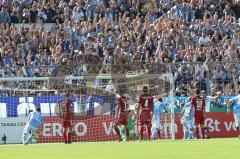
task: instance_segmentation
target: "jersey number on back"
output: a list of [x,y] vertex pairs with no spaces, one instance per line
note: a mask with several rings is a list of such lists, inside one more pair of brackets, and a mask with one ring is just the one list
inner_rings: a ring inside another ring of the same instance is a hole
[[127,105],[127,101],[123,101],[124,105],[124,111],[127,111],[128,109]]
[[147,108],[148,106],[148,98],[145,102],[144,106]]
[[38,113],[34,113],[33,119],[34,118],[35,119],[39,119],[40,118],[40,114]]
[[197,104],[197,109],[202,109],[202,101],[198,101],[196,102]]

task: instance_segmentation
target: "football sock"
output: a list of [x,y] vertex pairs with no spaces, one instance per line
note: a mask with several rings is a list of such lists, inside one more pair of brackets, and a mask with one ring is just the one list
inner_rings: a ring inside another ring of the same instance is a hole
[[29,144],[32,140],[32,133],[28,138],[27,140],[27,144]]
[[67,143],[67,136],[66,132],[63,132],[64,142]]
[[157,134],[159,139],[161,138],[160,130],[159,129]]
[[144,126],[140,126],[140,140],[144,139],[143,138]]
[[189,130],[185,128],[184,133],[184,139],[187,139],[189,135]]
[[194,132],[190,130],[189,132],[188,139],[194,139]]
[[121,137],[120,132],[117,126],[115,126],[114,129],[120,141]]
[[201,128],[202,134],[202,139],[206,138],[205,137],[205,129],[203,128]]
[[201,138],[199,136],[199,128],[197,128],[195,132],[195,135],[197,139]]
[[129,129],[128,128],[124,129],[126,130],[126,138],[128,141],[129,137]]
[[22,140],[23,144],[26,144],[27,142],[27,134],[25,134],[22,136]]
[[151,135],[151,127],[147,127],[148,133],[148,138],[150,141]]
[[67,136],[67,142],[70,143],[71,143],[72,139],[71,140],[72,136],[71,132],[69,132]]

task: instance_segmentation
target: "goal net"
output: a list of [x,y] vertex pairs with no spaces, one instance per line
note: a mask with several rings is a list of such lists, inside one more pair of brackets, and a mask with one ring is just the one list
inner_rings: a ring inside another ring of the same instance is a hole
[[[1,126],[0,133],[0,137],[6,137],[5,141],[2,140],[1,143],[21,143],[23,129],[26,123],[29,113],[40,106],[43,117],[43,124],[42,131],[38,131],[33,142],[41,143],[44,142],[62,142],[63,138],[60,114],[61,116],[61,103],[65,98],[65,93],[69,92],[73,102],[72,106],[74,113],[74,120],[72,120],[72,125],[73,141],[109,141],[117,139],[116,134],[113,128],[113,124],[115,112],[115,105],[116,91],[121,88],[133,101],[129,103],[129,111],[135,112],[136,104],[134,100],[141,95],[143,86],[148,86],[150,94],[156,98],[163,97],[168,107],[168,113],[163,114],[161,120],[162,126],[161,139],[175,139],[174,104],[174,86],[172,74],[165,73],[161,74],[157,73],[152,73],[148,70],[133,70],[124,73],[120,72],[112,74],[90,74],[78,76],[65,75],[63,76],[41,77],[23,77],[19,78],[13,77],[0,78],[1,89],[0,104],[0,120]],[[134,132],[138,134],[138,121],[134,120],[135,127]],[[135,114],[135,119],[137,118],[137,114]],[[116,70],[119,68],[111,68]]]

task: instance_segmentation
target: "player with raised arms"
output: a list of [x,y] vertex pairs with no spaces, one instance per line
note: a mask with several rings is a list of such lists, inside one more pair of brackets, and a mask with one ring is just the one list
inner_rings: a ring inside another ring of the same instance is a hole
[[138,141],[142,141],[143,137],[143,134],[145,126],[147,126],[148,137],[149,141],[151,137],[151,129],[152,123],[151,125],[152,115],[152,111],[153,105],[154,103],[153,98],[148,92],[148,87],[146,86],[144,86],[142,90],[143,91],[143,95],[140,96],[138,101],[139,105],[139,115],[140,133],[140,140]]
[[[227,113],[229,114],[229,107],[232,106],[233,106],[233,113],[235,122],[235,126],[238,132],[240,131],[240,89],[238,92],[238,95],[235,97],[229,100],[228,105],[227,103],[228,108],[227,111],[228,111]],[[240,133],[239,135],[239,140],[240,138]]]
[[122,142],[122,140],[119,128],[118,126],[123,126],[125,127],[126,135],[126,141],[128,141],[129,137],[129,130],[127,126],[128,124],[128,105],[127,100],[124,96],[123,93],[124,92],[120,89],[118,93],[118,96],[116,100],[116,113],[114,123],[114,130],[116,131],[118,138],[119,143],[121,140]]
[[167,112],[166,109],[166,105],[167,104],[163,103],[163,99],[162,98],[158,98],[156,102],[154,103],[153,110],[152,125],[152,132],[151,137],[152,139],[156,139],[157,135],[160,140],[160,132],[162,127],[161,123],[161,119],[162,113],[166,113]]
[[[205,108],[206,112],[210,112],[211,104],[211,102],[216,102],[216,100],[220,97],[221,93],[222,92],[215,92],[217,93],[212,92],[214,93],[210,96],[207,96],[207,94],[205,90],[202,90],[201,93],[203,98],[205,99],[206,103],[205,102],[206,106]],[[204,135],[205,139],[209,139],[210,137],[208,135],[208,127],[206,126],[204,127],[205,133],[204,131],[205,137]]]
[[71,137],[72,129],[71,131],[72,125],[72,119],[73,115],[71,106],[72,102],[72,100],[70,98],[70,93],[66,93],[65,97],[67,98],[63,100],[61,106],[62,115],[61,115],[63,131],[63,136],[65,144],[69,144],[73,141],[71,141],[72,135]]
[[191,112],[194,108],[194,125],[195,137],[198,139],[200,139],[199,130],[199,124],[201,129],[202,134],[201,138],[204,139],[205,134],[204,129],[205,110],[205,100],[202,96],[201,98],[201,91],[200,89],[196,89],[196,96],[192,98],[191,103]]
[[41,125],[42,128],[42,124],[43,122],[42,120],[41,109],[39,108],[37,108],[36,111],[34,111],[29,114],[27,123],[23,131],[22,140],[23,144],[25,145],[29,144],[32,140],[33,137],[37,135],[36,133],[40,125]]
[[183,125],[183,131],[184,135],[183,139],[193,139],[194,137],[194,127],[193,123],[194,117],[194,111],[195,110],[191,109],[191,98],[189,98],[186,103],[182,103],[181,105],[183,116],[181,120],[181,121]]

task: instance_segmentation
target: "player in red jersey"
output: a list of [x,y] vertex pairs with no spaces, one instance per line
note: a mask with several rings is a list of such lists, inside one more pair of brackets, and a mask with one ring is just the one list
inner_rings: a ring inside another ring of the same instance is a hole
[[119,93],[119,97],[116,100],[116,114],[114,124],[114,128],[117,134],[119,143],[121,140],[122,142],[122,140],[118,126],[122,126],[122,124],[125,128],[127,140],[129,139],[129,130],[127,126],[128,122],[127,123],[128,113],[128,106],[127,99],[123,96],[123,92],[120,91]]
[[148,139],[150,140],[151,134],[151,129],[152,123],[151,125],[152,114],[153,102],[153,98],[148,92],[148,88],[149,87],[145,86],[143,88],[143,96],[142,94],[139,98],[138,104],[139,102],[139,116],[140,132],[140,142],[143,138],[143,134],[145,125],[147,126],[148,135]]
[[194,109],[194,118],[195,134],[196,138],[198,139],[200,138],[199,131],[199,124],[202,132],[202,139],[203,139],[205,135],[204,126],[205,110],[205,99],[201,97],[201,93],[200,89],[197,89],[196,92],[196,96],[192,98],[191,104],[191,108]]
[[66,99],[62,101],[61,110],[62,108],[62,113],[61,117],[62,121],[63,133],[64,140],[66,144],[69,143],[71,143],[71,128],[72,124],[71,126],[72,114],[72,107],[71,109],[72,100],[70,98],[70,94],[68,93],[66,93]]

